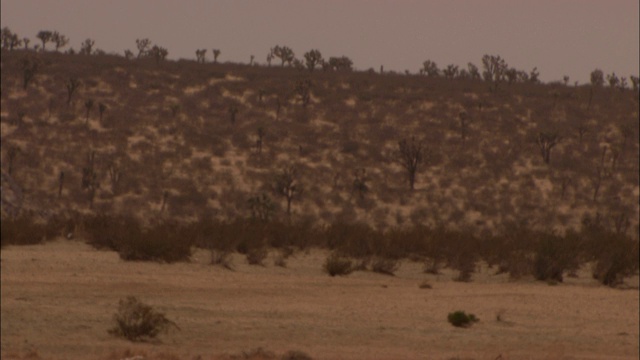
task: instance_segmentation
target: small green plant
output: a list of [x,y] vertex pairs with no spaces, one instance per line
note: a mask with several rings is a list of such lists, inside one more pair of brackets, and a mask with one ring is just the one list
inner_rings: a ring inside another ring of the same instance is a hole
[[467,314],[463,311],[454,311],[456,312],[449,313],[447,318],[450,323],[454,326],[459,327],[470,327],[474,323],[479,321],[474,314]]
[[324,270],[331,276],[341,275],[342,276],[350,274],[353,270],[352,261],[342,256],[335,253],[328,256],[323,266]]
[[166,332],[172,327],[179,328],[174,322],[166,318],[164,314],[141,302],[136,297],[130,296],[119,301],[118,311],[114,316],[115,326],[107,331],[112,335],[124,338],[132,342],[143,341],[155,338],[160,332]]

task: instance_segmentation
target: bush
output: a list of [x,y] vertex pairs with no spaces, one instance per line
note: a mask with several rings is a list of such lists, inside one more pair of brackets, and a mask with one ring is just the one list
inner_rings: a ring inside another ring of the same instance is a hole
[[170,263],[188,260],[191,255],[191,246],[193,242],[187,231],[181,231],[182,229],[177,223],[171,222],[163,222],[145,230],[135,237],[130,238],[123,242],[119,246],[118,250],[120,257],[124,260],[134,260],[165,262]]
[[342,276],[350,274],[353,270],[352,261],[346,258],[335,253],[328,256],[323,266],[324,270],[331,276],[341,275]]
[[375,272],[387,275],[394,276],[394,273],[398,270],[400,266],[400,262],[395,259],[381,258],[375,258],[372,262],[372,271]]
[[479,321],[474,314],[467,314],[463,311],[454,311],[456,312],[449,313],[447,318],[450,323],[454,326],[459,327],[469,327],[474,323]]
[[155,338],[159,333],[168,331],[170,327],[175,327],[179,329],[175,323],[167,319],[164,314],[153,309],[152,307],[141,302],[136,297],[130,296],[125,300],[120,299],[119,304],[118,311],[114,316],[115,326],[108,331],[112,335],[124,338],[131,341],[143,341]]
[[251,248],[247,250],[246,256],[247,262],[251,265],[257,265],[264,266],[264,261],[268,255],[268,250],[264,247],[260,247],[256,248]]
[[553,234],[548,234],[540,233],[534,259],[533,266],[534,276],[536,280],[547,281],[553,281],[562,282],[564,269],[569,263],[570,257],[576,255],[576,249],[569,249],[565,247],[564,238]]
[[45,238],[46,233],[44,224],[37,223],[31,215],[25,214],[15,218],[6,218],[2,220],[0,243],[2,247],[9,245],[29,245],[42,243]]
[[305,353],[305,352],[297,350],[291,350],[286,353],[282,355],[281,360],[312,360],[312,357]]

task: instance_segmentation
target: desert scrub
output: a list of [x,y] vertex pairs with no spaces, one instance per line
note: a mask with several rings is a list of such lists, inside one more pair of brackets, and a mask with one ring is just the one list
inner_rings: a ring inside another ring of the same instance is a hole
[[387,275],[394,276],[396,271],[400,268],[400,262],[395,259],[384,258],[380,257],[375,257],[371,264],[372,271],[375,272]]
[[134,342],[139,341],[143,341],[155,338],[160,332],[166,332],[172,327],[179,329],[177,325],[172,321],[166,318],[164,314],[141,302],[136,297],[130,296],[119,301],[118,311],[114,316],[115,326],[108,330],[109,334],[129,340]]
[[341,275],[341,276],[350,274],[353,270],[352,261],[349,259],[336,253],[331,253],[327,258],[322,268],[331,276]]
[[474,314],[467,314],[463,311],[454,311],[456,312],[449,313],[447,319],[453,326],[458,327],[465,327],[465,328],[470,326],[474,323],[479,321]]
[[45,238],[46,233],[44,224],[37,223],[32,216],[28,214],[25,214],[15,218],[3,218],[2,220],[0,244],[3,247],[7,245],[28,245],[41,243]]

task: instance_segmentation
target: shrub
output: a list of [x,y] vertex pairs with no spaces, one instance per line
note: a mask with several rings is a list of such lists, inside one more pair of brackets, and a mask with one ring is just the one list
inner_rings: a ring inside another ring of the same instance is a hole
[[184,261],[190,258],[192,241],[176,222],[162,222],[143,231],[137,236],[128,239],[118,246],[118,250],[120,257],[124,260],[133,260],[152,261],[172,263],[179,261]]
[[84,218],[84,229],[87,234],[87,243],[98,249],[108,249],[120,252],[123,247],[129,242],[134,242],[139,240],[142,235],[142,230],[138,221],[134,217],[121,216],[117,216],[101,213]]
[[14,218],[6,218],[2,220],[0,243],[3,248],[6,245],[28,245],[41,243],[45,237],[46,233],[44,225],[36,222],[30,214],[24,214]]
[[553,234],[540,233],[534,259],[533,265],[534,277],[538,280],[563,282],[563,271],[570,261],[568,261],[572,254],[575,256],[575,249],[567,249],[564,245],[564,238]]
[[114,315],[115,326],[107,332],[112,335],[124,338],[131,341],[142,341],[155,338],[159,333],[168,331],[170,327],[175,327],[179,329],[175,323],[166,318],[164,314],[153,309],[152,307],[141,302],[136,297],[130,296],[125,300],[121,299],[119,302],[118,312]]
[[400,266],[400,262],[396,259],[382,258],[375,258],[372,262],[372,271],[375,272],[387,275],[394,276],[394,273],[398,270]]
[[297,350],[291,350],[286,353],[282,355],[281,360],[312,360],[312,357],[305,353],[305,352]]
[[229,270],[234,270],[231,262],[231,256],[230,258],[231,253],[228,251],[214,249],[210,249],[211,256],[210,265],[219,265]]
[[259,247],[255,248],[251,248],[247,250],[246,256],[247,262],[251,265],[259,265],[264,266],[264,261],[268,255],[268,250],[264,247]]
[[323,266],[324,270],[331,276],[341,275],[341,276],[350,274],[353,271],[352,262],[351,260],[335,253],[328,256]]
[[454,311],[456,312],[449,313],[447,318],[450,323],[454,326],[459,327],[469,327],[474,323],[479,321],[474,314],[467,314],[463,311]]
[[428,280],[424,280],[417,286],[421,289],[432,289],[432,286]]

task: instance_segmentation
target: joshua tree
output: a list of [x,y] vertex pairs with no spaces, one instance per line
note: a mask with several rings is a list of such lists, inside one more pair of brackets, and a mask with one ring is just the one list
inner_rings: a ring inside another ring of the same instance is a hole
[[343,57],[330,57],[328,63],[328,68],[333,70],[340,71],[342,70],[347,71],[351,71],[353,63],[351,59],[345,56],[341,56]]
[[505,73],[508,67],[506,63],[500,56],[490,55],[484,55],[482,59],[483,67],[483,77],[485,81],[492,83],[492,89],[495,93],[497,91],[499,83],[503,80]]
[[536,138],[536,142],[540,149],[543,160],[545,164],[549,164],[550,160],[550,155],[551,149],[561,140],[557,133],[540,132]]
[[86,119],[85,124],[89,123],[88,122],[90,111],[93,106],[94,103],[92,99],[88,99],[87,101],[86,99],[84,106],[85,104],[86,112]]
[[534,83],[539,83],[539,72],[537,68],[538,67],[534,67],[529,74],[529,82]]
[[47,31],[43,30],[44,31],[39,31],[36,36],[36,37],[42,41],[42,51],[45,51],[46,49],[46,43],[50,42],[52,39],[53,34],[51,31]]
[[298,198],[302,192],[302,187],[299,183],[298,176],[296,168],[292,166],[285,167],[276,176],[274,180],[273,189],[276,194],[285,198],[287,202],[287,215],[291,215],[291,204],[294,198]]
[[95,163],[95,151],[91,151],[87,158],[87,165],[82,170],[82,189],[88,191],[89,207],[92,208],[96,190],[99,186],[97,179],[97,174],[94,167]]
[[10,146],[7,152],[8,162],[8,174],[10,175],[12,174],[14,162],[17,155],[21,150],[19,147],[15,146]]
[[357,193],[360,199],[363,199],[366,194],[369,190],[369,188],[366,183],[368,180],[366,176],[366,169],[362,168],[354,169],[353,191]]
[[149,53],[155,60],[157,64],[161,63],[159,62],[165,60],[168,54],[168,50],[165,48],[155,45],[154,45],[149,52]]
[[220,56],[221,52],[219,49],[212,49],[212,51],[214,59],[214,63],[217,63],[218,57]]
[[424,155],[425,149],[422,141],[418,141],[415,137],[411,137],[410,141],[405,139],[398,142],[399,150],[397,159],[401,166],[405,168],[409,182],[410,188],[413,192],[418,169],[424,160]]
[[268,195],[263,194],[252,197],[248,201],[251,213],[251,218],[266,222],[270,220],[273,215],[275,211],[275,205]]
[[258,151],[258,153],[262,153],[263,141],[266,134],[266,131],[264,127],[260,126],[257,130],[257,135],[258,139],[256,141],[256,147]]
[[474,64],[469,62],[467,65],[468,69],[468,73],[471,79],[472,79],[476,80],[481,78],[481,76],[478,67]]
[[315,69],[316,65],[320,65],[324,61],[321,54],[319,50],[314,49],[304,54],[306,68],[311,72]]
[[466,111],[462,111],[459,113],[460,129],[460,133],[463,144],[464,143],[466,139],[468,123],[468,115]]
[[634,75],[630,76],[630,80],[632,84],[632,87],[633,91],[637,92],[639,88],[639,77],[637,76],[632,76]]
[[282,63],[281,64],[284,68],[284,64],[287,63],[291,65],[295,57],[294,53],[291,48],[290,48],[286,46],[282,46],[276,45],[271,51],[275,57],[280,58]]
[[103,113],[106,111],[107,107],[104,103],[100,102],[98,106],[99,114],[99,119],[101,123],[103,118]]
[[55,31],[52,34],[51,40],[55,45],[55,50],[59,52],[59,49],[64,47],[68,44],[69,40],[66,36],[62,35],[59,32]]
[[93,52],[93,46],[95,45],[95,41],[91,39],[87,38],[81,45],[81,48],[79,53],[82,55],[91,55]]
[[620,79],[616,75],[614,71],[613,73],[606,76],[607,80],[609,84],[610,88],[616,88],[620,83]]
[[267,54],[267,57],[266,58],[268,66],[270,67],[271,65],[271,63],[274,58],[274,56],[272,50]]
[[[3,49],[12,50],[20,46],[23,41],[19,39],[18,35],[13,33],[8,27],[3,27],[0,33],[0,36]],[[28,45],[28,40],[27,43]]]
[[134,56],[132,51],[128,49],[127,48],[124,52],[124,55],[126,59],[132,59],[133,57]]
[[254,55],[250,55],[250,61],[249,65],[252,66],[253,66],[253,64],[255,57]]
[[109,164],[108,171],[109,178],[111,183],[112,191],[115,194],[117,191],[117,187],[119,182],[121,178],[121,171],[119,166],[117,162],[114,161]]
[[67,105],[70,106],[72,100],[72,96],[73,94],[81,84],[79,80],[74,77],[70,77],[66,83],[66,86],[68,94]]
[[64,182],[64,180],[65,176],[63,171],[60,171],[59,176],[59,185],[58,194],[58,198],[60,198],[62,193]]
[[568,86],[568,81],[569,83],[570,77],[566,75],[564,76],[563,77],[563,82],[565,86]]
[[590,73],[590,80],[592,87],[602,87],[604,84],[604,74],[601,69],[596,69]]
[[230,115],[230,120],[232,124],[234,124],[236,120],[236,115],[238,111],[238,109],[236,105],[231,105],[228,110],[228,111]]
[[147,38],[143,38],[145,39],[137,39],[135,40],[138,51],[137,58],[140,58],[146,54],[148,50],[151,45],[151,41]]
[[206,49],[198,49],[195,51],[196,55],[196,61],[199,63],[204,63],[205,61],[205,59]]
[[438,77],[440,74],[440,70],[439,70],[437,65],[434,61],[428,60],[427,60],[423,62],[423,66],[422,70],[423,74],[424,74],[429,77]]
[[446,78],[451,79],[452,79],[458,76],[459,72],[459,68],[457,65],[451,64],[447,66],[447,68],[443,70],[443,73]]
[[518,79],[518,71],[514,68],[508,68],[510,69],[506,70],[505,75],[507,79],[508,84],[510,85]]
[[303,108],[306,108],[310,101],[310,93],[311,81],[307,79],[308,80],[299,80],[296,84],[295,91],[298,96],[299,96],[303,106]]
[[28,50],[29,48],[30,39],[25,37],[25,38],[22,39],[22,43],[24,44],[24,50]]
[[23,79],[23,89],[27,90],[26,89],[28,85],[31,81],[39,69],[41,63],[37,59],[29,56],[22,59]]

